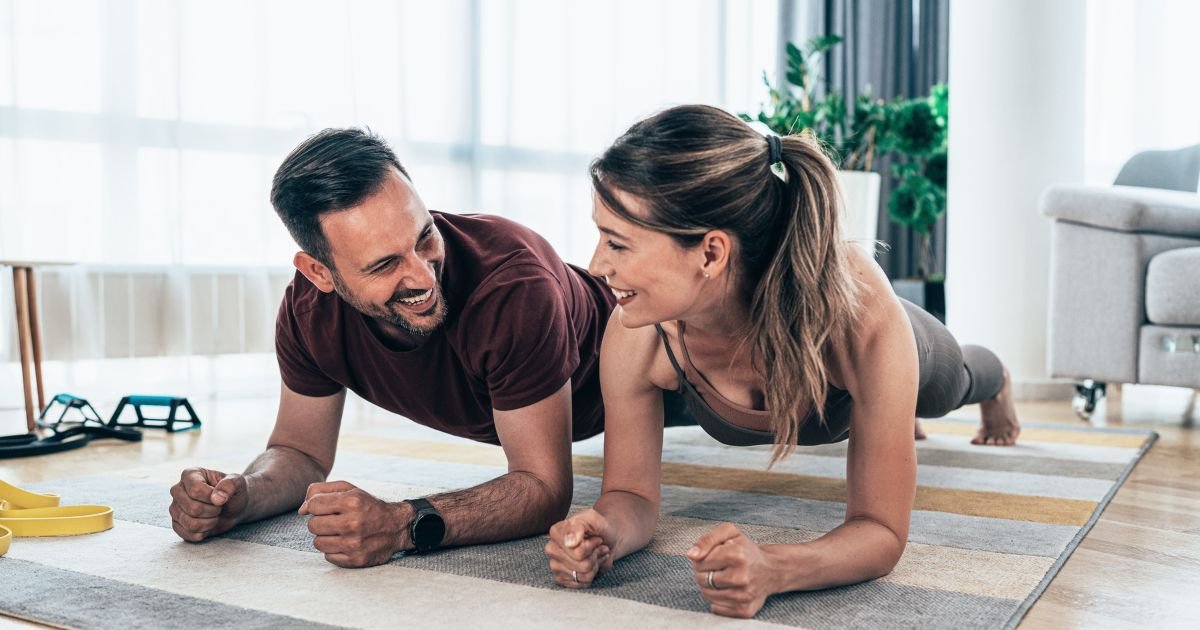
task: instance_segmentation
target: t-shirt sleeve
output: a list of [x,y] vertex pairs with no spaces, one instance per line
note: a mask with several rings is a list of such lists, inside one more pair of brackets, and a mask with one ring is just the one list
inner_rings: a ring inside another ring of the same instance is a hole
[[557,391],[570,379],[580,362],[575,330],[571,321],[565,292],[556,277],[540,265],[523,264],[500,270],[479,289],[462,312],[467,325],[460,328],[467,337],[462,340],[467,365],[486,381],[494,410],[502,411],[518,409],[540,401]]
[[294,286],[289,284],[277,316],[275,342],[277,359],[283,383],[291,390],[302,395],[314,397],[322,397],[335,394],[342,390],[342,386],[328,377],[320,368],[310,352],[305,342],[300,319],[296,312],[294,301]]

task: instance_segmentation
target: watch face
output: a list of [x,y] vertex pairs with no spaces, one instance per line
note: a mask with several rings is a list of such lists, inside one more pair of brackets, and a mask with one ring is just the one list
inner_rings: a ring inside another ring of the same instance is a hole
[[420,515],[413,526],[413,543],[419,550],[428,550],[434,548],[440,544],[445,534],[445,525],[443,519],[436,513]]

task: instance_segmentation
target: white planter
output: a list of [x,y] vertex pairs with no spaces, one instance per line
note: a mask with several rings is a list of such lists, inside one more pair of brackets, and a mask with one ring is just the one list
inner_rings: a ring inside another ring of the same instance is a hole
[[874,241],[878,238],[877,231],[881,179],[879,174],[872,172],[838,170],[837,176],[843,202],[842,207],[842,234],[845,239]]

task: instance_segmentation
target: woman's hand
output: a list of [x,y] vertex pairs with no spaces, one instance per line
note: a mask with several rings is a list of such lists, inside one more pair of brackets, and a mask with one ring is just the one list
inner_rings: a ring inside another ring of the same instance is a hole
[[564,520],[551,527],[545,549],[556,584],[570,588],[588,588],[594,579],[612,568],[612,533],[607,519],[594,509],[588,509]]
[[710,605],[711,612],[725,616],[744,618],[753,617],[763,606],[767,597],[773,594],[777,573],[761,548],[733,525],[724,523],[703,535],[687,553],[695,572],[695,580],[701,589],[701,595]]

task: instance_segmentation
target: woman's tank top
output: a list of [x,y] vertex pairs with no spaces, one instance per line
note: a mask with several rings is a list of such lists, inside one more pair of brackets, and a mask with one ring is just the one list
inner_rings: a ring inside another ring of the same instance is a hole
[[[678,392],[683,398],[689,410],[703,429],[714,438],[727,445],[742,446],[770,444],[774,442],[774,434],[768,430],[754,429],[750,426],[769,426],[769,411],[754,410],[733,403],[720,394],[692,364],[683,337],[685,328],[683,322],[677,322],[683,358],[683,367],[672,350],[669,338],[660,324],[654,325],[663,341],[669,359],[678,376],[679,384]],[[826,444],[847,439],[849,435],[849,407],[851,400],[848,392],[830,386],[826,401],[826,423],[819,423],[816,412],[810,412],[801,425],[798,443],[802,445]]]

